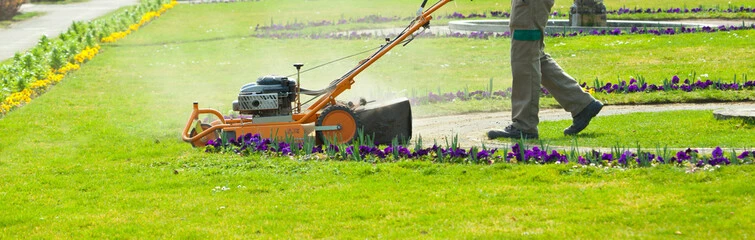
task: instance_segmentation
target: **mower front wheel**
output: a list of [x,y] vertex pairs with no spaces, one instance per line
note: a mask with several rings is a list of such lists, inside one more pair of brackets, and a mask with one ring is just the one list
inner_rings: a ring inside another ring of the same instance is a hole
[[345,106],[337,105],[333,105],[326,108],[317,119],[316,126],[337,126],[337,130],[325,130],[316,132],[318,140],[324,143],[336,143],[340,144],[349,143],[357,137],[358,129],[362,128],[362,124],[351,109]]
[[[206,146],[209,140],[214,140],[218,138],[218,136],[217,132],[213,132],[195,141],[191,142],[191,145],[196,148],[198,147],[202,147]],[[203,131],[205,131],[213,126],[209,124],[202,123],[200,126],[202,130]],[[198,135],[196,129],[192,129],[190,133],[189,132],[189,137],[193,137],[197,135]]]

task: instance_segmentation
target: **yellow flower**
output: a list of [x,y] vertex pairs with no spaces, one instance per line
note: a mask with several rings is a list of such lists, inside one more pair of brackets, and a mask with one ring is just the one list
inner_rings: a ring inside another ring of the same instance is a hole
[[66,65],[57,70],[57,72],[63,75],[67,74],[68,72],[73,71],[80,69],[80,65],[68,62]]
[[94,57],[99,51],[99,46],[94,46],[96,47],[87,47],[78,54],[74,56],[74,60],[79,63],[83,63],[90,60],[94,58]]
[[586,87],[587,88],[583,88],[583,91],[591,95],[593,95],[595,93],[595,89],[594,88]]
[[125,31],[112,33],[111,35],[102,38],[100,41],[104,43],[112,43],[117,41],[125,37],[130,34],[134,31],[137,31],[140,27],[145,25],[154,19],[158,18],[169,9],[170,9],[177,5],[177,1],[173,0],[167,4],[163,4],[159,10],[155,11],[151,11],[144,14],[138,23],[130,25]]
[[31,97],[34,92],[31,89],[27,88],[22,91],[14,93],[9,96],[3,101],[2,106],[3,111],[5,112],[9,111],[12,107],[22,106],[22,105],[31,101]]
[[2,112],[3,113],[7,112],[9,111],[11,107],[10,106],[5,104],[6,103],[2,103],[1,105],[0,103],[0,109]]
[[41,93],[45,90],[46,90],[48,86],[52,84],[52,83],[50,80],[46,79],[44,80],[40,80],[33,82],[29,85],[29,88],[33,90],[33,91],[37,93]]

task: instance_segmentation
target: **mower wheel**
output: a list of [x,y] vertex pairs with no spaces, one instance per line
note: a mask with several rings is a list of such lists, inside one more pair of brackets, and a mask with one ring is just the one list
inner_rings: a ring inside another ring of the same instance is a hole
[[317,138],[323,143],[336,143],[340,144],[349,143],[357,137],[358,129],[362,128],[362,124],[351,109],[346,106],[338,105],[333,105],[326,108],[317,119],[316,126],[338,126],[338,130],[325,130],[316,132]]
[[[202,147],[206,146],[208,141],[210,140],[214,140],[218,138],[218,136],[217,132],[213,132],[207,135],[206,135],[198,140],[191,142],[191,145],[196,148],[198,147]],[[200,125],[203,131],[208,129],[212,127],[210,124],[207,124],[203,123]],[[190,133],[189,132],[189,137],[193,137],[197,135],[196,129],[192,129]]]

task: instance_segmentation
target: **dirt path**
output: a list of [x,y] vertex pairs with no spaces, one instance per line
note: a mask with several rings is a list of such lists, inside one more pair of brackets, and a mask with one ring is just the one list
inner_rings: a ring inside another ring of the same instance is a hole
[[[500,141],[488,140],[485,135],[488,130],[497,128],[500,129],[512,123],[510,110],[505,112],[468,114],[418,118],[415,118],[413,122],[413,132],[414,136],[422,136],[424,142],[432,144],[433,139],[437,139],[439,143],[445,144],[445,138],[458,135],[459,141],[461,145],[466,147],[475,146],[480,146],[483,142],[486,146],[497,147],[502,146]],[[755,108],[755,102],[744,102],[742,103],[721,103],[699,104],[673,104],[651,105],[633,105],[605,106],[598,117],[604,116],[642,112],[658,112],[680,110],[710,110],[725,109],[748,108]],[[553,121],[571,119],[571,115],[567,112],[561,109],[542,109],[540,112],[540,121]]]

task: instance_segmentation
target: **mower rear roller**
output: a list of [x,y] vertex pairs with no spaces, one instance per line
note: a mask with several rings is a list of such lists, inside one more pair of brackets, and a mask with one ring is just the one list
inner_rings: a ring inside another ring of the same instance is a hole
[[[214,140],[218,138],[217,132],[213,132],[195,141],[191,142],[192,147],[202,147],[206,146],[209,140]],[[204,131],[212,127],[210,126],[212,125],[203,123],[201,125],[200,123],[201,130]],[[189,135],[189,137],[193,137],[197,135],[198,133],[196,128],[192,129]]]
[[338,105],[331,105],[324,110],[317,119],[316,126],[336,126],[336,130],[327,130],[317,131],[316,135],[319,141],[323,143],[335,143],[340,144],[349,143],[357,137],[358,129],[362,129],[362,125],[354,112],[346,106]]

